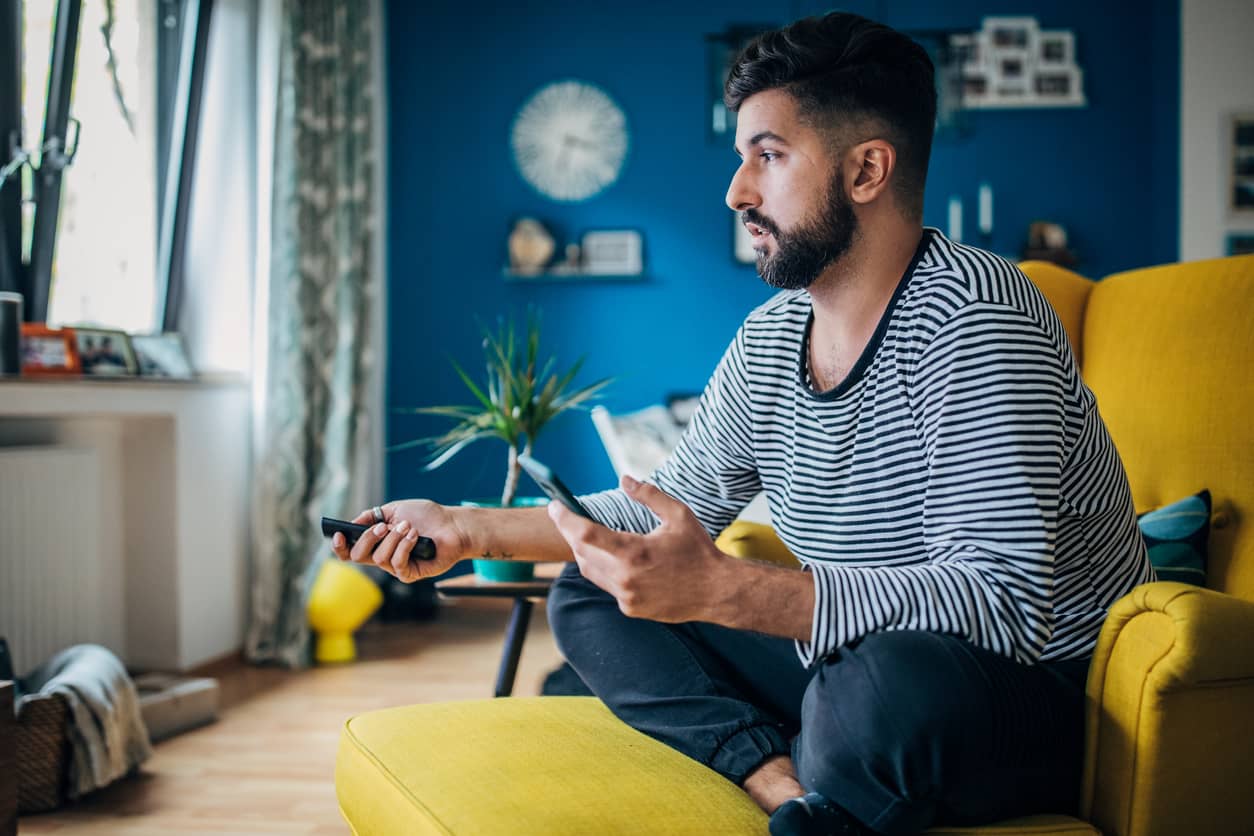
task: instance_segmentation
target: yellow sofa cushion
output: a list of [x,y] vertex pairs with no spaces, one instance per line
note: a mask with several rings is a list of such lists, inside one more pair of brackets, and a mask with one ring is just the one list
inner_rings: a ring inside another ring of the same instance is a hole
[[1144,512],[1207,488],[1215,503],[1207,586],[1254,600],[1254,445],[1251,441],[1251,416],[1254,412],[1254,314],[1254,255],[1186,263],[1116,274],[1096,284],[1090,295],[1083,331],[1083,377],[1097,397],[1099,408],[1124,463],[1138,512]]
[[788,568],[798,568],[800,563],[770,526],[741,520],[737,520],[727,527],[716,540],[716,546],[723,552],[734,557],[771,563]]
[[590,697],[518,698],[407,706],[352,717],[343,729],[336,769],[337,795],[342,812],[357,834],[539,834],[562,835],[658,833],[699,836],[717,833],[765,833],[767,817],[739,788],[705,767],[618,721],[600,701]]
[[[513,836],[585,836],[589,834],[664,834],[668,836],[765,833],[767,818],[742,790],[708,769],[616,720],[600,701],[589,697],[517,698],[409,706],[372,712],[350,719],[343,728],[336,768],[337,795],[342,813],[358,836],[405,834],[509,834]],[[940,828],[932,832],[949,836],[998,836],[1021,833],[1042,836],[1096,836],[1096,829],[1064,816],[1033,816],[983,828]]]

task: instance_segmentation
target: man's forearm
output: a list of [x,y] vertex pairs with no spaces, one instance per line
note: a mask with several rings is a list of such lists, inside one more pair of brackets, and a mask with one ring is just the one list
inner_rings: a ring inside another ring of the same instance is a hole
[[812,575],[800,570],[749,560],[729,558],[717,574],[709,590],[710,612],[704,620],[734,629],[749,630],[769,635],[806,641],[811,639],[815,595]]
[[448,509],[454,513],[458,525],[465,534],[468,546],[472,552],[470,557],[535,562],[572,560],[573,556],[568,545],[557,530],[543,507],[525,508],[489,508],[457,507]]

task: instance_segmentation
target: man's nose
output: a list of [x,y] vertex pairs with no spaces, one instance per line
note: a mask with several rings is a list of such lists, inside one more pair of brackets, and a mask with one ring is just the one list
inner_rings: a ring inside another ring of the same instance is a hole
[[753,186],[751,179],[746,173],[743,163],[734,174],[725,198],[726,205],[734,211],[740,212],[750,208],[755,208],[760,205],[760,197]]

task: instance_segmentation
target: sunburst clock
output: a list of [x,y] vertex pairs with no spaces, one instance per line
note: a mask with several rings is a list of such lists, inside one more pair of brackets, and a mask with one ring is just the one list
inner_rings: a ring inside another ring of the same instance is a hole
[[511,143],[515,163],[522,177],[543,195],[561,202],[579,202],[599,194],[618,179],[627,156],[629,142],[626,118],[622,110],[604,91],[592,84],[575,80],[563,80],[543,86],[525,102],[516,116],[511,130]]

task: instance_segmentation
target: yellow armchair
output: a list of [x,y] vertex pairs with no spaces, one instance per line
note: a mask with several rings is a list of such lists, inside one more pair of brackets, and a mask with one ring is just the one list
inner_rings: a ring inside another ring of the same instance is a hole
[[[1137,270],[1094,282],[1047,263],[1022,265],[1056,308],[1126,466],[1138,511],[1146,511],[1208,487],[1216,501],[1207,589],[1162,582],[1139,587],[1113,607],[1098,643],[1088,683],[1089,709],[1081,817],[1037,816],[979,828],[937,828],[932,833],[1142,836],[1200,836],[1254,832],[1254,554],[1254,264],[1254,255]],[[341,810],[357,835],[401,833],[616,834],[749,834],[766,832],[766,818],[740,790],[715,773],[623,725],[592,698],[539,698],[401,707],[350,718],[343,731],[335,781]],[[768,528],[740,523],[724,532],[719,545],[731,554],[787,562],[790,556]]]
[[1254,603],[1225,594],[1173,582],[1158,582],[1137,588],[1111,608],[1097,647],[1088,686],[1087,750],[1082,807],[1087,817],[1108,834],[1230,834],[1254,831],[1254,812],[1250,780],[1254,773],[1254,748],[1249,731],[1254,725]]

